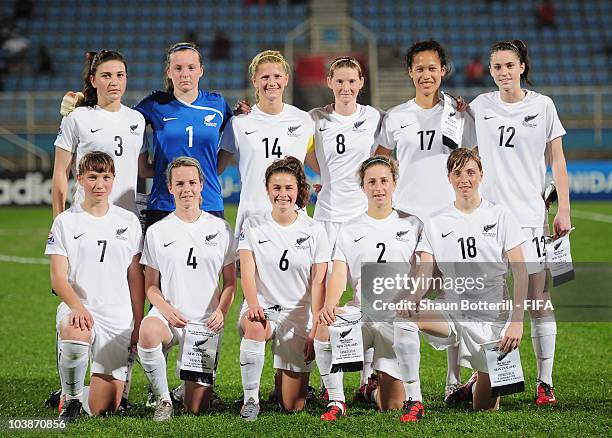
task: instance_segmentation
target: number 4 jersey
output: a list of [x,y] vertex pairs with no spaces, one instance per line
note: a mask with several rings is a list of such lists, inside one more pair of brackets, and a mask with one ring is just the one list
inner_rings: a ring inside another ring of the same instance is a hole
[[[139,154],[145,152],[144,134],[145,130],[145,120],[139,112],[122,105],[119,111],[115,112],[107,111],[98,106],[92,107],[83,106],[76,109],[62,120],[60,129],[54,144],[59,148],[69,151],[73,154],[72,171],[73,175],[77,176],[78,164],[83,156],[89,152],[96,151],[101,151],[110,155],[114,160],[116,175],[112,191],[109,197],[109,202],[136,213],[136,189],[138,170],[138,160]],[[79,204],[84,200],[83,189],[77,183],[74,194],[73,205]]]
[[265,172],[268,166],[278,159],[288,156],[292,156],[303,162],[307,152],[313,141],[314,125],[308,113],[288,104],[284,104],[284,108],[279,114],[273,115],[262,112],[257,105],[253,106],[252,110],[249,114],[236,116],[231,119],[228,126],[223,132],[220,148],[236,155],[239,170],[241,186],[239,205],[236,222],[236,234],[240,231],[245,218],[271,210],[271,205],[268,199],[265,184]]
[[94,320],[101,319],[111,327],[121,328],[130,326],[132,319],[132,309],[127,277],[127,270],[134,255],[140,253],[142,248],[142,233],[139,220],[133,213],[116,206],[111,205],[107,213],[101,217],[96,217],[86,213],[78,203],[55,217],[47,242],[45,254],[65,256],[68,260],[68,281],[81,301],[94,316]]

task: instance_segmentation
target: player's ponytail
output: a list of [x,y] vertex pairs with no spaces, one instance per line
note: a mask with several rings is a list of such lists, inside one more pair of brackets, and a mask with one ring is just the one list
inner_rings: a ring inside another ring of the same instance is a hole
[[88,106],[93,107],[98,103],[97,92],[96,88],[94,88],[91,81],[91,77],[95,75],[98,68],[102,63],[113,60],[120,61],[124,66],[125,72],[127,75],[127,65],[124,58],[120,52],[112,50],[103,49],[98,52],[86,52],[83,72],[82,76],[83,82],[83,87],[82,92],[84,96],[84,100],[76,106]]
[[297,182],[297,192],[296,204],[299,208],[303,208],[308,204],[310,193],[310,187],[307,181],[302,162],[298,159],[292,156],[288,156],[275,161],[266,169],[265,176],[265,184],[267,189],[270,178],[275,174],[283,173],[287,173],[294,176]]
[[493,45],[491,49],[491,55],[498,51],[504,51],[506,50],[515,52],[519,59],[520,63],[524,64],[524,70],[521,75],[521,79],[525,81],[527,84],[532,85],[532,84],[529,78],[530,64],[530,59],[528,54],[528,50],[526,45],[521,39],[516,39],[511,41],[504,41],[498,42]]

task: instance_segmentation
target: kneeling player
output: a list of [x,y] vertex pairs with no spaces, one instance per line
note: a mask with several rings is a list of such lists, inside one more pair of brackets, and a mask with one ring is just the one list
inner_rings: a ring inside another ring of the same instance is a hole
[[[483,344],[499,341],[498,348],[506,353],[519,346],[523,330],[523,306],[527,288],[527,273],[521,249],[524,237],[516,220],[504,208],[481,198],[478,189],[483,176],[481,163],[477,151],[466,149],[457,149],[451,153],[447,162],[448,177],[457,195],[454,203],[432,216],[426,226],[417,250],[420,256],[419,272],[426,278],[430,278],[436,261],[445,279],[457,279],[463,272],[477,280],[479,276],[483,284],[463,292],[456,289],[444,290],[446,302],[502,303],[507,294],[505,282],[508,260],[511,264],[514,281],[514,307],[510,314],[500,306],[501,311],[471,312],[429,310],[418,312],[405,312],[415,321],[434,348],[443,349],[453,345],[459,345],[459,365],[471,367],[475,372],[471,379],[452,393],[449,397],[449,402],[472,401],[474,410],[498,409],[499,397],[492,396],[491,387]],[[421,287],[412,298],[415,305],[423,305],[421,298],[426,289]]]
[[[167,181],[169,192],[173,195],[176,208],[173,213],[149,227],[146,234],[145,245],[141,262],[145,267],[145,289],[147,297],[153,306],[141,324],[138,352],[142,366],[158,401],[153,417],[154,421],[166,421],[172,418],[173,408],[168,388],[164,350],[176,345],[180,346],[178,362],[180,362],[188,323],[203,324],[210,331],[219,333],[223,329],[225,316],[233,300],[236,286],[235,263],[235,248],[233,234],[227,222],[200,209],[200,194],[204,181],[203,172],[196,159],[185,157],[179,157],[172,161],[167,170]],[[212,390],[212,381],[185,381],[184,407],[189,411],[196,414],[208,408]],[[219,290],[219,274],[223,277],[223,291]],[[177,378],[181,366],[177,362]]]
[[[79,163],[78,180],[84,191],[84,201],[59,214],[54,221],[45,252],[50,257],[52,286],[62,301],[57,310],[56,322],[60,343],[59,369],[64,400],[59,418],[70,422],[80,415],[83,402],[87,403],[91,413],[95,415],[115,411],[119,405],[126,376],[126,366],[132,339],[135,343],[137,327],[142,317],[144,299],[141,269],[139,263],[142,241],[141,227],[138,218],[131,212],[109,204],[108,200],[113,184],[115,172],[113,160],[107,153],[97,151],[86,154]],[[91,351],[91,384],[88,401],[82,401],[83,387]]]
[[264,363],[265,342],[273,338],[274,367],[280,372],[277,381],[280,406],[287,411],[299,411],[304,408],[308,389],[308,380],[314,357],[313,343],[316,325],[312,323],[312,315],[317,314],[322,305],[325,276],[329,259],[329,249],[324,227],[295,208],[304,208],[309,198],[308,186],[301,162],[294,157],[289,156],[276,161],[267,168],[265,175],[265,183],[269,199],[272,205],[272,212],[247,218],[242,227],[238,248],[240,257],[242,285],[245,299],[240,314],[240,329],[242,336],[240,348],[240,362],[244,395],[244,403],[241,409],[241,417],[247,421],[255,421],[259,413],[259,386]]
[[[374,156],[364,161],[359,168],[360,184],[368,199],[368,211],[341,226],[332,257],[334,263],[324,305],[318,317],[320,323],[315,341],[316,358],[323,382],[328,391],[330,403],[320,418],[327,421],[332,421],[346,414],[346,409],[342,378],[342,373],[332,373],[332,351],[328,326],[334,323],[339,314],[361,310],[361,263],[370,262],[382,263],[393,262],[409,264],[414,261],[414,253],[423,225],[416,216],[401,216],[392,206],[392,195],[397,185],[398,173],[397,164],[393,159],[382,156]],[[403,407],[402,422],[419,420],[423,415],[419,375],[419,340],[417,327],[411,331],[413,344],[410,353],[401,352],[401,359],[394,350],[394,324],[389,322],[363,322],[362,328],[364,349],[374,348],[373,367],[378,377],[371,378],[363,393],[366,400],[375,402],[381,410],[396,409]],[[351,279],[354,292],[353,299],[344,307],[337,307],[345,286],[347,277]],[[417,376],[404,381],[404,375]],[[404,325],[415,325],[407,321]],[[406,374],[405,367],[411,368]]]

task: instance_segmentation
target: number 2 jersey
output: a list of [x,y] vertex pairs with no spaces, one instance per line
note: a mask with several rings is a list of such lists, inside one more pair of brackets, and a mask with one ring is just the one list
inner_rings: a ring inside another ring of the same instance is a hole
[[[285,309],[305,308],[305,313],[297,312],[303,316],[310,315],[311,297],[311,266],[316,263],[327,263],[330,259],[330,250],[326,234],[323,226],[305,214],[298,214],[297,219],[290,226],[282,226],[276,223],[269,212],[262,215],[250,216],[245,220],[239,237],[238,250],[248,250],[252,252],[256,263],[256,271],[255,276],[258,299],[262,307],[278,305]],[[296,313],[294,318],[299,318]]]
[[[138,173],[138,159],[140,154],[145,152],[145,122],[143,117],[139,112],[122,105],[119,111],[114,112],[108,111],[96,105],[95,107],[82,106],[77,108],[63,119],[54,146],[73,153],[73,160],[71,166],[73,176],[77,175],[78,165],[82,157],[86,154],[93,151],[101,151],[107,153],[113,158],[116,174],[112,191],[109,197],[109,202],[136,213],[136,189]],[[77,182],[72,205],[78,205],[85,199],[82,187]]]
[[[425,221],[429,215],[447,205],[454,200],[455,195],[447,176],[446,163],[452,149],[443,144],[441,128],[444,105],[442,100],[431,109],[423,109],[413,99],[390,109],[384,117],[378,143],[387,149],[396,151],[396,156],[399,163],[399,177],[398,184],[394,197],[394,205],[397,209],[415,215]],[[463,113],[455,112],[454,118],[465,117]],[[465,122],[464,137],[471,126]]]
[[542,197],[545,187],[546,166],[545,151],[548,142],[566,133],[558,117],[554,104],[550,98],[529,90],[522,101],[514,103],[506,103],[501,100],[499,91],[479,95],[470,104],[470,110],[474,115],[476,131],[476,138],[471,140],[471,146],[477,145],[482,160],[484,175],[481,193],[486,198],[509,209],[517,218],[522,227],[541,227],[545,219],[545,207]]
[[178,99],[169,93],[157,91],[142,100],[134,108],[144,115],[146,122],[153,129],[154,167],[154,177],[148,206],[151,210],[174,211],[174,201],[167,188],[166,171],[169,164],[177,157],[186,156],[197,159],[204,173],[205,180],[202,192],[202,209],[206,211],[223,211],[223,203],[220,184],[217,174],[217,157],[220,134],[224,129],[232,114],[224,98],[219,94],[200,90],[195,101],[188,103]]
[[140,223],[135,214],[112,204],[104,216],[96,217],[84,211],[79,203],[55,217],[45,250],[45,255],[59,255],[68,258],[68,282],[96,321],[117,329],[130,327],[133,319],[130,293],[127,278],[127,270],[134,256],[142,251],[142,233]]
[[229,224],[224,220],[202,211],[201,216],[193,223],[184,222],[173,213],[152,225],[147,230],[141,264],[148,266],[160,272],[161,276],[161,290],[164,298],[190,321],[202,321],[217,308],[220,301],[219,280],[223,267],[235,262],[235,240]]
[[236,155],[241,184],[240,197],[235,230],[237,235],[240,230],[244,219],[253,215],[264,213],[272,209],[265,186],[265,173],[268,166],[278,159],[288,156],[292,156],[303,162],[307,152],[313,141],[314,124],[309,115],[305,112],[291,105],[284,104],[283,110],[279,114],[273,115],[265,113],[255,105],[250,113],[233,117],[225,130],[221,139],[220,148]]
[[314,140],[316,156],[320,167],[322,188],[317,197],[314,214],[314,218],[319,221],[344,222],[361,214],[367,210],[367,199],[359,184],[357,173],[362,162],[370,157],[380,129],[382,114],[375,108],[358,104],[356,113],[345,117],[335,112],[332,105],[314,109],[309,112],[315,124],[315,135]]
[[338,260],[346,263],[349,271],[349,279],[354,291],[353,297],[347,305],[360,307],[362,302],[361,273],[362,263],[410,263],[415,251],[423,226],[421,221],[415,216],[403,216],[395,210],[385,219],[374,219],[365,213],[358,217],[348,221],[341,226],[333,251],[332,260]]

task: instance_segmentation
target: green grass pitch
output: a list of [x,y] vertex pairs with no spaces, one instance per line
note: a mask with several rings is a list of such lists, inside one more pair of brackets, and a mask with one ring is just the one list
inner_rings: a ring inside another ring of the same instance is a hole
[[[422,343],[421,376],[425,406],[425,418],[417,424],[399,424],[399,412],[380,413],[366,405],[350,403],[359,375],[351,372],[344,377],[350,416],[331,425],[318,420],[323,404],[310,404],[305,412],[290,415],[281,412],[277,407],[264,403],[258,422],[246,424],[238,418],[233,402],[242,393],[239,364],[239,339],[235,327],[241,296],[239,292],[228,316],[218,370],[217,390],[227,407],[224,411],[197,417],[179,412],[171,422],[162,425],[151,422],[152,410],[145,408],[146,386],[144,374],[139,366],[135,367],[130,399],[135,406],[129,417],[83,418],[69,428],[68,434],[78,436],[284,436],[352,436],[502,436],[609,436],[612,408],[611,367],[612,323],[559,323],[554,376],[558,405],[553,408],[536,408],[532,402],[536,370],[527,321],[521,351],[527,388],[525,392],[503,398],[500,411],[493,413],[476,413],[460,409],[449,409],[443,404],[442,397],[446,368],[446,355]],[[53,418],[58,413],[44,407],[43,402],[49,393],[59,387],[55,364],[55,309],[59,300],[50,294],[48,265],[0,261],[0,307],[2,311],[0,361],[0,419],[5,427],[7,418],[24,417]],[[0,257],[8,256],[41,258],[51,222],[50,208],[3,208],[0,212]],[[575,261],[612,262],[612,239],[609,232],[612,223],[586,219],[590,212],[612,219],[612,203],[596,202],[574,202],[572,207],[576,214],[572,221],[577,230],[572,233],[572,248]],[[268,351],[262,382],[263,398],[273,386],[273,371]],[[174,376],[173,354],[167,370],[171,387],[178,383]],[[234,205],[225,210],[229,221],[233,223],[237,211]],[[314,387],[319,385],[316,370],[310,380]],[[463,379],[469,377],[469,370],[463,370]]]

